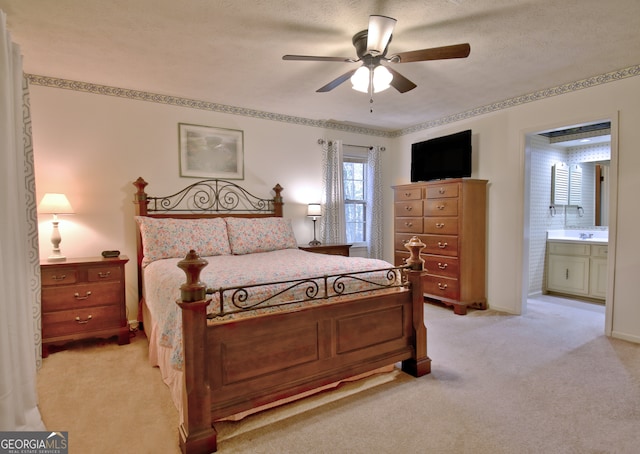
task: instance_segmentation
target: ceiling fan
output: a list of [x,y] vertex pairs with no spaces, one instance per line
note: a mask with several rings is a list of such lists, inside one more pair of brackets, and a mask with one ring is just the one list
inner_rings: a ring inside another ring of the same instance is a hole
[[360,31],[353,36],[352,41],[356,49],[357,59],[342,57],[333,57],[294,55],[283,55],[283,60],[341,62],[353,63],[362,62],[362,66],[340,76],[317,90],[317,92],[329,92],[350,78],[354,89],[369,93],[381,91],[391,86],[403,93],[411,90],[417,86],[398,72],[382,63],[401,63],[458,58],[466,58],[470,53],[470,47],[469,43],[397,53],[387,57],[388,46],[392,38],[393,30],[397,21],[389,17],[378,15],[371,15],[369,19],[369,25],[367,30]]

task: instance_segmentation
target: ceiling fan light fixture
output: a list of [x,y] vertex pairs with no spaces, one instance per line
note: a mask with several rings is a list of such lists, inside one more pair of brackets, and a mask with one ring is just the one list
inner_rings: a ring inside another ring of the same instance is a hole
[[356,70],[356,71],[351,77],[352,88],[357,91],[368,93],[369,90],[370,72],[369,68],[365,66],[362,66]]
[[393,79],[393,74],[384,66],[379,65],[373,71],[373,84],[374,94],[385,90],[389,88],[390,84]]
[[384,16],[376,15],[371,15],[369,19],[369,23],[367,39],[367,52],[374,56],[381,55],[384,53],[389,42],[396,23],[396,19]]

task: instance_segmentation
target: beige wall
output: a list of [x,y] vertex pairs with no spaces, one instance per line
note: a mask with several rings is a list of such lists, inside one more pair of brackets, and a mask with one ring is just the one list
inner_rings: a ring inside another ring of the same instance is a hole
[[[323,129],[280,122],[38,86],[31,86],[36,175],[38,197],[47,192],[66,192],[78,213],[61,224],[64,253],[69,256],[95,255],[104,249],[119,249],[133,260],[135,256],[135,244],[131,182],[141,175],[150,182],[149,191],[159,193],[175,190],[189,179],[181,180],[178,173],[177,124],[181,122],[244,130],[245,143],[245,186],[259,195],[267,194],[277,181],[285,188],[285,216],[292,219],[298,240],[306,243],[312,236],[312,225],[304,216],[306,203],[319,196],[321,182],[319,138],[340,138],[352,144],[385,146],[383,183],[385,188],[409,181],[410,143],[469,128],[473,129],[474,155],[473,177],[489,179],[488,248],[488,300],[492,308],[512,313],[520,313],[523,283],[525,134],[551,128],[604,119],[612,119],[618,131],[619,170],[617,202],[617,214],[611,225],[617,244],[612,244],[611,285],[608,318],[611,332],[618,337],[640,342],[640,280],[640,237],[635,233],[640,222],[636,198],[640,190],[640,127],[640,76],[611,83],[556,96],[391,139]],[[392,261],[393,203],[391,190],[385,190],[385,259]],[[129,319],[136,318],[135,266],[127,265]],[[49,254],[50,226],[46,217],[41,217],[41,256]]]

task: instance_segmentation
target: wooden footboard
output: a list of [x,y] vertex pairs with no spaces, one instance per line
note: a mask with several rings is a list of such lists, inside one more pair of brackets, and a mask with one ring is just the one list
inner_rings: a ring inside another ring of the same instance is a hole
[[213,425],[215,420],[310,390],[400,361],[404,371],[418,377],[430,373],[430,360],[427,354],[426,328],[423,320],[422,263],[418,253],[425,245],[415,238],[407,246],[411,252],[406,272],[407,284],[390,292],[358,296],[346,301],[208,325],[206,311],[206,285],[199,280],[200,272],[207,263],[191,251],[179,265],[186,273],[187,281],[181,288],[181,299],[177,302],[182,309],[184,369],[183,420],[180,426],[180,445],[183,453],[208,453],[216,450],[216,431]]

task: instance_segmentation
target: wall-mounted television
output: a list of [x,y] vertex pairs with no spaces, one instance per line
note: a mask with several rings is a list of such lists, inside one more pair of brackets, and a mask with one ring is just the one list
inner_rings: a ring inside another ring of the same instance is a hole
[[411,182],[428,181],[449,178],[457,178],[470,177],[472,169],[472,146],[471,142],[472,130],[468,130],[412,144],[411,157]]

